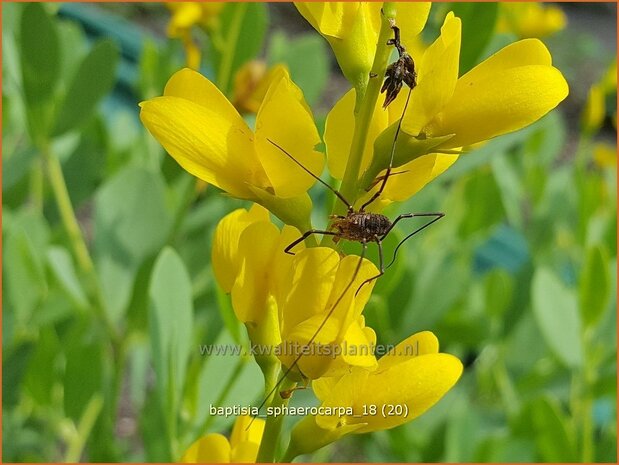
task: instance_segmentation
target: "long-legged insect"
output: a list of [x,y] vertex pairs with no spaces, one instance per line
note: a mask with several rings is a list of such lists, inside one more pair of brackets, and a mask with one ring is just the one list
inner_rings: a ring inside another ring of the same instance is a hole
[[[307,231],[299,238],[285,248],[284,252],[293,255],[292,249],[311,235],[316,234],[333,236],[336,243],[342,239],[361,243],[362,249],[351,280],[333,304],[306,345],[311,346],[353,284],[360,269],[366,252],[368,243],[373,242],[377,244],[379,260],[379,274],[364,281],[355,292],[356,296],[362,287],[383,275],[385,270],[382,247],[382,241],[402,219],[418,217],[431,217],[430,221],[411,232],[396,246],[393,257],[387,268],[393,264],[400,246],[409,239],[443,217],[445,213],[408,213],[399,215],[393,222],[384,215],[365,211],[365,209],[380,197],[386,186],[388,179],[392,175],[393,161],[398,136],[401,129],[402,120],[408,106],[412,90],[416,85],[416,76],[413,60],[400,43],[399,28],[393,24],[394,38],[389,40],[388,45],[394,45],[399,54],[399,59],[389,66],[381,92],[387,91],[384,108],[395,99],[401,88],[403,82],[409,86],[409,90],[403,111],[398,124],[392,145],[389,164],[384,175],[378,178],[379,188],[358,210],[340,193],[305,167],[281,146],[270,139],[266,139],[311,176],[327,188],[347,206],[347,215],[336,215],[329,217],[332,221],[328,229],[324,230],[314,229]],[[298,363],[302,356],[301,352],[286,369],[280,379],[267,395],[258,408],[260,410]],[[282,398],[290,398],[292,391],[281,392]]]

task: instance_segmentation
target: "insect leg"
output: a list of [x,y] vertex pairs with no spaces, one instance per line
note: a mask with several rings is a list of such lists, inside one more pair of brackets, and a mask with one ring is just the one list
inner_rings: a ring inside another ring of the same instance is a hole
[[313,234],[334,235],[339,235],[339,232],[332,231],[318,230],[309,230],[304,233],[300,238],[294,241],[285,248],[284,252],[290,255],[294,255],[294,253],[290,251],[293,247],[302,242],[308,237]]
[[385,270],[384,265],[382,245],[382,240],[379,236],[375,236],[375,241],[377,244],[379,259],[379,273],[375,276],[365,280],[359,287],[355,293],[355,297],[364,285],[369,283],[376,279],[377,279],[383,275]]
[[388,231],[383,235],[383,239],[393,228],[400,220],[408,218],[419,217],[432,217],[432,219],[427,223],[416,229],[405,237],[395,248],[393,257],[391,261],[386,268],[388,268],[394,263],[396,258],[397,252],[401,245],[413,236],[445,216],[444,213],[411,213],[399,215],[394,221]]

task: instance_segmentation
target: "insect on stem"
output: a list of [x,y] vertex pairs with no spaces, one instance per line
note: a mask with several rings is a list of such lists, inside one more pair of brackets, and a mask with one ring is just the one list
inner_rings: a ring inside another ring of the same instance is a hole
[[[388,165],[384,175],[380,176],[372,183],[372,187],[380,183],[379,188],[358,210],[338,191],[314,174],[282,147],[272,140],[266,139],[311,176],[336,195],[347,207],[347,215],[332,215],[329,227],[325,230],[314,229],[307,231],[299,238],[287,246],[284,251],[294,256],[292,249],[312,234],[332,235],[334,244],[343,239],[350,241],[358,242],[363,246],[351,280],[328,311],[306,346],[313,344],[339,304],[355,282],[365,256],[368,243],[373,242],[377,244],[379,259],[379,273],[361,283],[355,293],[355,297],[364,285],[368,284],[380,277],[395,261],[398,250],[406,241],[443,217],[444,213],[407,213],[399,215],[392,223],[385,215],[369,212],[365,210],[382,195],[389,179],[392,175],[405,173],[407,170],[396,173],[392,172],[396,146],[404,115],[408,107],[412,90],[416,85],[416,73],[413,59],[400,42],[400,31],[393,20],[391,26],[395,36],[386,43],[397,48],[399,58],[387,68],[386,77],[381,92],[387,92],[383,108],[387,107],[397,96],[403,84],[407,84],[409,90],[403,110],[398,123],[392,146]],[[382,241],[401,220],[417,217],[432,218],[428,222],[409,233],[395,248],[393,258],[385,268],[383,258]],[[300,361],[303,350],[285,370],[281,377],[262,402],[258,409],[262,408]],[[293,392],[285,391],[279,396],[291,396]]]

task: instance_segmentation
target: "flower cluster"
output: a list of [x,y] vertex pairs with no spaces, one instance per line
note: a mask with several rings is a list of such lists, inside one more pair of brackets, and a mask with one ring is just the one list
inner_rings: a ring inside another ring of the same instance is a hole
[[[286,402],[287,395],[276,393],[281,373],[292,383],[311,379],[313,391],[324,407],[352,407],[353,416],[307,416],[294,427],[286,460],[313,451],[349,433],[362,433],[395,427],[422,414],[456,384],[463,366],[455,356],[439,353],[438,339],[430,332],[415,333],[379,359],[373,352],[348,352],[347,347],[374,347],[377,335],[366,325],[362,314],[374,284],[360,285],[379,272],[371,261],[352,255],[342,257],[334,243],[325,248],[310,240],[295,247],[295,255],[285,254],[284,249],[311,228],[312,203],[307,192],[324,170],[325,158],[315,147],[322,141],[301,91],[281,66],[271,73],[268,86],[260,95],[254,129],[250,128],[231,103],[209,80],[189,68],[177,72],[169,81],[162,96],[141,103],[141,119],[152,134],[186,171],[236,197],[254,202],[253,207],[232,212],[217,225],[212,250],[213,269],[221,289],[230,294],[235,315],[246,326],[251,342],[267,346],[307,348],[307,352],[274,351],[255,357],[265,376],[268,401]],[[503,48],[465,74],[459,72],[462,21],[452,13],[447,13],[438,38],[414,57],[418,71],[417,86],[411,91],[404,89],[384,111],[378,97],[391,49],[389,44],[395,23],[400,28],[402,45],[420,50],[416,36],[423,30],[430,8],[430,3],[311,3],[297,3],[298,10],[327,40],[352,87],[328,113],[324,135],[329,175],[342,180],[341,191],[357,207],[374,194],[389,167],[397,168],[398,175],[390,178],[377,201],[369,207],[378,211],[389,203],[408,199],[452,165],[471,146],[527,126],[549,112],[567,96],[568,86],[543,43],[535,39],[524,39]],[[364,412],[364,406],[396,405],[406,408],[407,415],[384,416]],[[266,421],[265,440],[273,440],[277,426]],[[273,459],[265,451],[264,443],[253,459]],[[280,229],[271,221],[269,212],[285,223]],[[318,353],[317,348],[331,348],[328,354]]]

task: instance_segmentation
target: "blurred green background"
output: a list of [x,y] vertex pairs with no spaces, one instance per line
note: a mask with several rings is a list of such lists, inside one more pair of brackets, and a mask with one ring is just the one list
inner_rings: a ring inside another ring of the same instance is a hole
[[[234,319],[227,297],[216,287],[209,261],[212,229],[225,214],[245,204],[199,184],[173,161],[139,123],[137,102],[161,94],[166,80],[186,63],[183,39],[165,37],[171,12],[161,4],[3,4],[2,172],[3,270],[3,459],[7,462],[42,461],[171,461],[204,432],[228,432],[233,420],[208,416],[208,405],[248,405],[261,400],[261,373],[249,358],[201,357],[199,344],[247,342],[245,332]],[[616,460],[616,4],[588,4],[561,4],[568,25],[552,33],[538,31],[570,85],[570,96],[558,109],[528,128],[491,141],[459,159],[455,166],[408,202],[387,212],[391,217],[403,212],[444,211],[446,218],[404,246],[394,267],[379,281],[365,312],[368,324],[377,330],[379,343],[393,344],[420,330],[433,330],[445,351],[459,356],[466,366],[463,378],[438,405],[414,422],[389,431],[346,438],[306,459],[314,461],[485,462],[567,462]],[[219,14],[219,37],[208,25],[191,29],[191,41],[202,50],[201,71],[233,95],[235,74],[249,60],[286,64],[319,122],[348,87],[324,41],[289,4],[227,4]],[[452,9],[463,19],[462,69],[469,68],[522,35],[522,30],[506,24],[505,4],[434,4],[424,39],[433,40],[446,12]],[[324,189],[315,188],[316,224],[325,223]],[[234,56],[223,79],[221,40]],[[298,392],[292,404],[316,402],[309,392]],[[401,227],[387,242],[387,251],[406,233]],[[233,18],[241,18],[241,28],[230,27]]]

